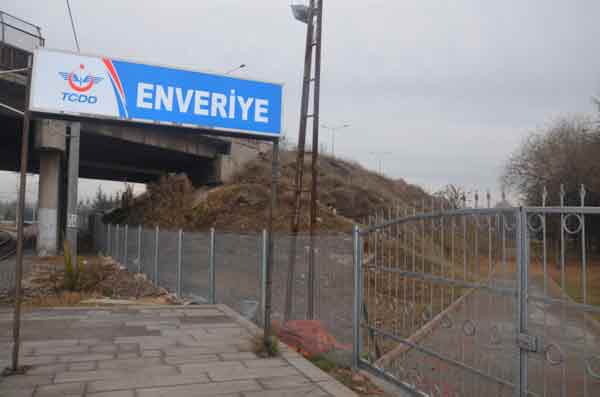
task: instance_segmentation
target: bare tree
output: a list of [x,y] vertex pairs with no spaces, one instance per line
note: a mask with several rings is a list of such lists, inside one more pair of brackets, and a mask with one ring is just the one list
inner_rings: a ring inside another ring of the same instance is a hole
[[529,135],[518,149],[508,160],[503,177],[503,183],[520,194],[527,205],[539,205],[542,201],[542,193],[546,187],[550,204],[558,204],[561,185],[565,187],[567,204],[578,205],[580,185],[585,184],[591,193],[600,191],[600,158],[598,154],[600,150],[600,132],[591,118],[580,116],[558,119],[547,127],[534,132]]
[[[547,193],[545,205],[554,206],[560,205],[561,190],[564,189],[564,206],[581,206],[580,190],[582,185],[586,186],[585,205],[592,206],[600,206],[600,134],[599,126],[589,117],[577,116],[557,120],[548,126],[529,135],[519,148],[508,160],[503,177],[503,183],[520,194],[523,201],[526,205],[538,206],[542,204],[545,190]],[[600,220],[590,216],[586,221],[586,236],[596,247],[600,247]],[[560,226],[548,224],[548,239],[557,239]]]
[[445,201],[447,209],[456,209],[463,208],[465,204],[464,197],[465,199],[466,193],[464,187],[457,185],[453,184],[449,184],[434,194],[436,196],[440,198]]

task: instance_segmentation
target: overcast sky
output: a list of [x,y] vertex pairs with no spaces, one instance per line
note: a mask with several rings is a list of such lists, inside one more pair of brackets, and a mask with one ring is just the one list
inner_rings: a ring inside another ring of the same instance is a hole
[[[600,2],[596,0],[506,0],[502,1],[448,0],[325,0],[321,119],[326,124],[349,123],[353,126],[337,134],[336,152],[375,169],[378,163],[373,152],[391,152],[383,158],[384,172],[432,190],[449,183],[496,191],[502,164],[528,132],[561,115],[593,112],[590,96],[600,93],[600,53],[598,49]],[[149,0],[139,1],[105,0],[101,1],[71,0],[82,52],[222,72],[243,63],[249,66],[238,75],[285,83],[285,132],[294,142],[297,134],[305,32],[305,26],[292,18],[288,0]],[[3,0],[0,8],[41,26],[49,48],[75,49],[64,0]],[[14,191],[13,179],[0,174],[0,192]],[[85,194],[96,190],[96,183],[84,182],[82,189]],[[323,141],[330,144],[330,132],[322,130]]]

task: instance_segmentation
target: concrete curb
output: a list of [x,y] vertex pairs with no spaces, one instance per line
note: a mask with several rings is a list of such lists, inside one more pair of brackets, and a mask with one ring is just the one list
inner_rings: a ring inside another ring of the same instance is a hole
[[[331,376],[312,364],[301,355],[291,349],[281,341],[279,343],[281,358],[304,375],[326,392],[335,397],[359,397],[355,393]],[[214,305],[226,314],[231,317],[243,327],[253,334],[258,334],[263,331],[257,325],[246,319],[229,307],[223,304]]]

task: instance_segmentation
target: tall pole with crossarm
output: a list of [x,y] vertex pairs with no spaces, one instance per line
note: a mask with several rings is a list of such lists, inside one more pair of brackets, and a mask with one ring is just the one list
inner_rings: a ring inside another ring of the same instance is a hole
[[[291,228],[291,242],[284,310],[284,320],[291,320],[297,246],[297,236],[299,232],[300,226],[304,168],[304,159],[308,119],[312,119],[312,148],[310,216],[310,240],[307,302],[307,318],[314,318],[314,298],[315,270],[314,243],[316,230],[318,183],[319,111],[321,56],[323,0],[309,0],[308,5],[304,2],[292,4],[292,9],[295,19],[307,24],[306,44],[299,133],[297,153],[294,193],[294,204]],[[312,113],[309,109],[310,105],[311,89],[313,90]]]

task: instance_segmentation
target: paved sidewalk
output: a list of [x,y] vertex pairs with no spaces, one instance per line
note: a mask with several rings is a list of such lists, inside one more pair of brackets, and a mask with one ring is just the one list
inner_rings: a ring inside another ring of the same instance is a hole
[[[145,306],[37,309],[24,315],[22,364],[33,366],[26,375],[0,378],[0,397],[89,396],[100,397],[217,396],[223,397],[320,396],[356,396],[352,392],[294,352],[283,346],[282,358],[260,359],[251,352],[250,338],[257,328],[224,305],[204,305],[200,306]],[[11,310],[0,309],[0,367],[8,366],[10,353]]]

